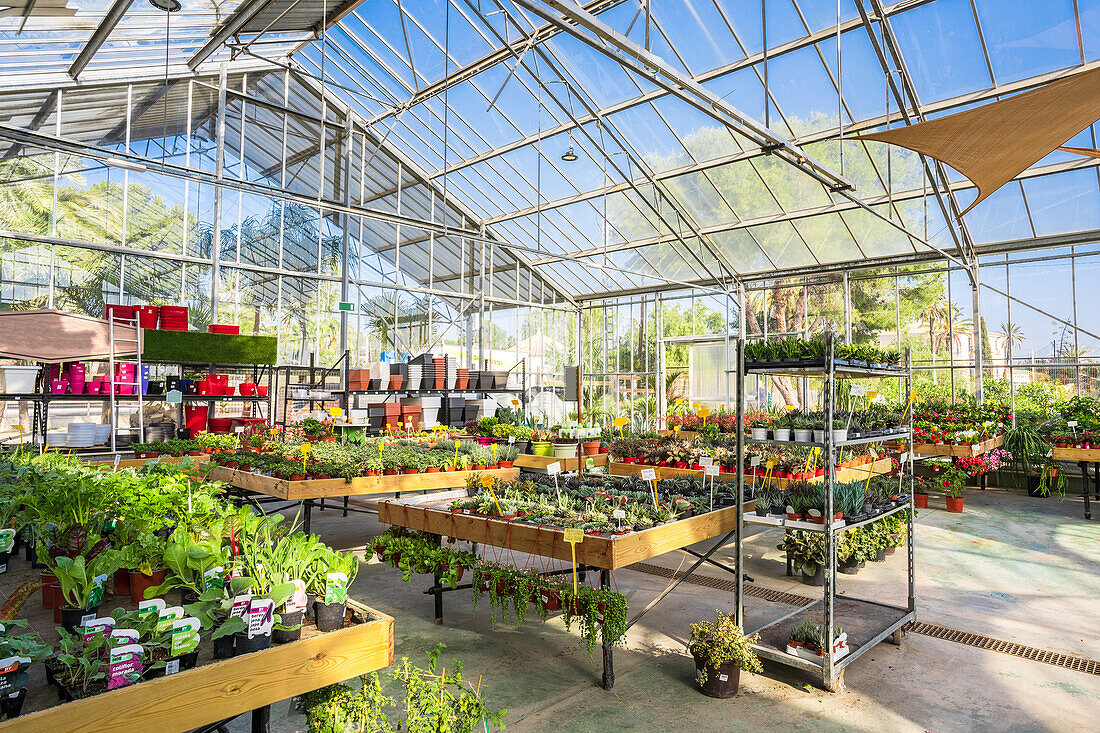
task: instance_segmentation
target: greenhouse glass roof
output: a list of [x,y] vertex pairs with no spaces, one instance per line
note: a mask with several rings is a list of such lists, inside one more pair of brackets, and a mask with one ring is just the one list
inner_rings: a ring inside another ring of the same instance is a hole
[[[187,1],[171,17],[167,50],[163,14],[145,2],[56,0],[35,4],[26,19],[17,7],[0,15],[0,40],[6,62],[0,74],[0,92],[71,82],[72,66],[113,12],[117,16],[77,79],[142,78],[170,74],[214,74],[223,60],[235,71],[293,68],[318,93],[339,101],[390,157],[414,173],[402,179],[403,205],[426,214],[431,196],[454,202],[456,220],[480,226],[556,288],[572,295],[655,287],[674,281],[713,283],[882,261],[915,261],[939,248],[965,261],[993,245],[1100,230],[1099,160],[1054,151],[967,214],[961,225],[952,220],[977,194],[958,173],[902,149],[842,137],[951,114],[1100,64],[1100,0],[901,0],[846,0],[834,1],[593,0],[582,7],[563,0],[366,0],[345,3],[308,0]],[[361,202],[378,207],[394,200],[399,186],[391,166],[380,166]],[[1067,141],[1067,145],[1096,148],[1096,123]]]

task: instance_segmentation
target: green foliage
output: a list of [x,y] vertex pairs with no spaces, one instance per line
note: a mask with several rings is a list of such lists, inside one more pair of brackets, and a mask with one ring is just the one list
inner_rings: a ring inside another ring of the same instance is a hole
[[697,671],[697,680],[701,687],[707,680],[706,666],[717,667],[729,662],[734,662],[744,671],[758,673],[762,672],[762,665],[750,646],[759,641],[759,634],[745,638],[742,628],[736,624],[732,614],[726,614],[716,610],[716,621],[705,621],[691,624],[691,636],[688,649],[704,661],[706,665]]
[[200,331],[178,331],[145,329],[143,336],[144,343],[143,360],[173,362],[204,362],[228,364],[257,364],[272,365],[277,363],[277,338],[268,336],[236,335],[207,333]]

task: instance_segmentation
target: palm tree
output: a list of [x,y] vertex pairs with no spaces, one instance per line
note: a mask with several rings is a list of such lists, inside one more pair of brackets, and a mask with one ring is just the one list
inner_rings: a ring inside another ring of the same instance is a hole
[[932,370],[933,384],[937,384],[936,357],[937,325],[940,326],[941,331],[946,332],[946,328],[950,314],[947,301],[941,296],[927,304],[920,314],[920,318],[928,322],[928,331],[930,352],[932,361]]
[[1000,330],[995,334],[1004,340],[1006,351],[1006,358],[1011,359],[1014,348],[1022,345],[1025,339],[1023,329],[1017,324],[1010,321],[1000,325]]

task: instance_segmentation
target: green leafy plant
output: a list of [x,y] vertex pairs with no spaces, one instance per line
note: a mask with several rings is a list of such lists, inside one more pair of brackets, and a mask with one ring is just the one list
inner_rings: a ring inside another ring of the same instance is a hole
[[734,662],[744,671],[758,673],[762,672],[762,665],[750,646],[759,641],[759,635],[745,637],[742,628],[736,624],[732,614],[724,614],[720,611],[716,611],[716,621],[705,621],[691,624],[691,636],[688,649],[705,663],[697,672],[697,680],[701,687],[708,680],[707,667],[717,668],[726,663]]

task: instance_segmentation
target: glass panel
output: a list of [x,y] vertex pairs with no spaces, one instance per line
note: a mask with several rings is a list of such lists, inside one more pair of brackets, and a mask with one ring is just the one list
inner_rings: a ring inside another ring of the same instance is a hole
[[925,102],[945,99],[976,90],[988,88],[991,84],[973,14],[968,0],[938,0],[911,9],[894,16],[891,23],[920,99]]
[[1049,71],[1076,65],[1080,60],[1074,19],[1075,7],[1073,0],[1049,0],[1039,4],[1018,0],[974,0],[995,77],[1000,84],[1037,75]]

